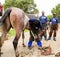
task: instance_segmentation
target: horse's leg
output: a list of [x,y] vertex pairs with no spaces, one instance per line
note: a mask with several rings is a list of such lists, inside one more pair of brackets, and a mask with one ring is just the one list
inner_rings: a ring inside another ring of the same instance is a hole
[[25,36],[24,35],[24,30],[23,30],[22,34],[23,44],[22,42],[23,47],[25,47],[24,40]]
[[3,26],[2,24],[2,29],[0,30],[2,33],[1,37],[0,38],[0,54],[3,54],[3,52],[1,52],[1,48],[4,42],[5,38],[7,34],[6,33],[6,29],[5,31]]
[[3,25],[2,26],[2,35],[1,42],[3,45],[5,39],[6,41],[8,39],[7,34],[11,27],[10,20],[9,22],[9,17],[7,17]]
[[7,37],[7,33],[10,29],[11,25],[10,26],[9,18],[7,17],[4,23],[4,24],[1,25],[1,29],[0,29],[2,33],[2,36],[0,40],[1,40],[0,46],[0,50],[2,46],[4,42],[4,41],[8,39]]
[[20,39],[21,31],[17,30],[16,33],[16,35],[13,41],[13,44],[15,52],[16,57],[20,56],[19,55],[18,51],[17,53],[16,51],[18,43],[19,37]]
[[2,38],[2,33],[3,35],[2,31],[3,33],[2,26],[0,26],[0,56],[2,54],[1,50],[2,44],[1,40]]
[[4,31],[2,37],[1,41],[2,41],[3,44],[5,42],[3,41],[8,39],[7,36],[7,31]]
[[18,32],[16,32],[16,35],[13,41],[13,45],[15,50],[16,50],[18,42],[20,35],[20,33]]

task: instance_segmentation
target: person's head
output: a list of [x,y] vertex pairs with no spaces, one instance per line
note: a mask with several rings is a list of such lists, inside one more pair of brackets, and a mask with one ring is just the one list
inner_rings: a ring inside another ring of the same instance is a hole
[[43,10],[42,13],[43,17],[45,13]]
[[56,13],[53,13],[53,17],[56,17]]

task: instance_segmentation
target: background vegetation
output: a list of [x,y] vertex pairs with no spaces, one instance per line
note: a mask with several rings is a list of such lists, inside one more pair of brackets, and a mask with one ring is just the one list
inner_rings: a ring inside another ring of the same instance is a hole
[[[51,10],[52,13],[56,13],[58,20],[59,18],[59,24],[60,22],[60,4],[57,4],[59,5],[55,5],[57,6]],[[52,16],[53,15],[51,15],[46,16],[48,17],[49,20]]]
[[21,9],[26,13],[33,13],[31,12],[35,13],[39,12],[37,8],[36,7],[36,3],[35,5],[34,0],[5,0],[4,9],[11,7],[17,7]]
[[[35,5],[34,0],[5,0],[5,4],[3,5],[4,7],[4,11],[6,8],[13,7],[17,7],[21,9],[26,13],[33,13],[34,14],[39,12],[37,8],[36,7],[36,3]],[[52,13],[56,13],[57,17],[59,20],[60,23],[60,4],[57,4],[59,5],[55,5],[57,6],[51,10]],[[11,29],[8,34],[8,36],[12,36],[16,34],[14,29]],[[53,16],[51,15],[46,16],[48,17],[48,20]],[[28,30],[25,30],[26,33]]]

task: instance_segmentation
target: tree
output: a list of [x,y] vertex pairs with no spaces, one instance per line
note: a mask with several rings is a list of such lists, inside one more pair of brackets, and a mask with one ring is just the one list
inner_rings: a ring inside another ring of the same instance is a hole
[[47,17],[49,21],[52,17],[52,15],[49,15]]
[[22,9],[24,12],[28,13],[30,13],[28,12],[33,10],[33,12],[36,8],[36,3],[35,5],[34,0],[5,0],[4,9],[8,8],[14,6],[12,7],[17,7]]
[[59,3],[56,7],[51,10],[52,13],[56,13],[56,14],[58,18],[60,23],[60,5]]

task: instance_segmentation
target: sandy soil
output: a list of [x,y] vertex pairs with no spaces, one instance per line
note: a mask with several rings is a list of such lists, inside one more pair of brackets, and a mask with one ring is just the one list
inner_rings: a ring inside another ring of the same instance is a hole
[[[33,46],[31,50],[28,49],[27,45],[29,38],[30,37],[29,32],[25,33],[25,41],[26,47],[23,47],[22,44],[22,38],[20,38],[18,45],[17,51],[19,52],[19,57],[55,57],[54,53],[55,54],[58,52],[60,52],[60,27],[57,33],[57,36],[56,41],[52,41],[54,40],[52,39],[48,41],[45,41],[43,37],[43,41],[42,39],[43,46],[49,46],[50,45],[52,49],[52,54],[47,56],[41,55],[40,53],[40,49],[39,51],[37,44],[36,46],[36,42],[33,42]],[[6,40],[3,45],[2,48],[3,55],[0,56],[3,57],[15,57],[15,55],[14,50],[12,42],[14,37],[10,37],[12,38],[9,38],[9,40]]]

